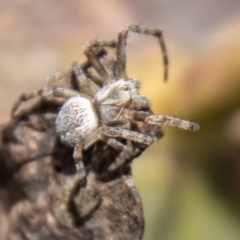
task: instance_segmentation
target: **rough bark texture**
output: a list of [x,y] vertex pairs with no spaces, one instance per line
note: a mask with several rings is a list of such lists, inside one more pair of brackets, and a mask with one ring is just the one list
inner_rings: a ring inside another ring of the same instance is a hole
[[[134,185],[131,173],[131,161],[142,153],[146,146],[134,143],[134,151],[130,159],[126,159],[126,163],[122,168],[110,173],[106,170],[116,160],[120,153],[100,141],[84,153],[84,163],[86,170],[88,183],[86,188],[80,188],[76,174],[74,161],[72,157],[73,149],[65,146],[58,140],[55,131],[55,118],[62,101],[49,101],[41,99],[30,108],[24,111],[15,119],[2,129],[2,142],[0,152],[1,165],[0,170],[0,239],[18,240],[33,239],[43,240],[50,239],[126,239],[141,239],[143,234],[144,222],[142,203],[138,193]],[[71,70],[54,78],[53,85],[79,90],[73,83],[74,74]],[[157,130],[161,134],[161,130],[143,125],[139,131],[155,136]]]

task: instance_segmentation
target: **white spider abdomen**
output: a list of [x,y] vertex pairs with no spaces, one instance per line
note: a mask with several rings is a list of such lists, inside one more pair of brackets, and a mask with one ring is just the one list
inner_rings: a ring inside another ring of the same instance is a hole
[[98,118],[94,110],[90,100],[79,96],[71,98],[64,103],[59,112],[56,121],[56,131],[60,138],[63,143],[69,146],[74,147],[78,145],[82,146],[86,149],[93,143],[95,142],[97,138],[96,131],[98,127]]

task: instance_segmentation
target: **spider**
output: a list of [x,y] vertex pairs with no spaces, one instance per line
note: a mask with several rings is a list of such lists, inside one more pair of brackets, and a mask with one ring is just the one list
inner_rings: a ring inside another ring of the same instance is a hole
[[[47,81],[43,89],[27,93],[22,94],[12,109],[12,116],[16,118],[16,112],[22,102],[38,96],[45,98],[64,98],[65,100],[56,118],[56,133],[60,138],[61,142],[73,148],[73,159],[74,157],[77,173],[82,187],[86,187],[86,180],[84,166],[82,159],[82,152],[100,140],[118,151],[129,153],[134,150],[132,146],[129,142],[134,142],[148,146],[160,138],[157,133],[152,137],[134,130],[132,127],[132,122],[143,123],[160,127],[165,124],[192,131],[196,131],[200,128],[198,124],[184,120],[164,115],[154,115],[150,109],[150,101],[139,93],[140,82],[128,77],[126,73],[126,51],[128,32],[135,32],[141,34],[151,35],[157,38],[163,55],[164,75],[164,80],[167,81],[168,71],[168,57],[161,30],[148,28],[137,25],[129,25],[120,30],[118,34],[118,40],[96,40],[88,42],[84,47],[84,53],[92,67],[94,68],[98,78],[89,78],[78,63],[73,63],[72,68],[76,76],[76,83],[79,87],[79,91],[57,86],[51,86],[51,81]],[[111,73],[99,59],[98,52],[105,47],[116,48],[116,58],[114,61],[113,71]]]

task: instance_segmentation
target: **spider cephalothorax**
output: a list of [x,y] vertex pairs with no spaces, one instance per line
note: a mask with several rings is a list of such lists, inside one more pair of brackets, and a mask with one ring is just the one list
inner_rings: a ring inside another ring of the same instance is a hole
[[[98,77],[94,78],[87,75],[87,72],[83,70],[83,66],[73,63],[72,68],[76,76],[76,81],[79,91],[52,85],[48,80],[46,86],[40,90],[22,95],[17,103],[14,107],[12,113],[14,115],[20,103],[38,95],[44,98],[49,97],[53,98],[58,97],[66,99],[57,116],[56,123],[56,131],[63,143],[74,148],[73,156],[80,179],[81,185],[85,186],[85,175],[84,166],[82,160],[82,151],[87,149],[99,140],[104,142],[118,151],[128,153],[133,151],[134,145],[125,143],[133,142],[146,145],[147,146],[156,141],[163,135],[157,133],[151,136],[136,130],[132,125],[137,125],[140,129],[142,123],[160,127],[165,124],[188,130],[195,131],[199,129],[199,125],[191,122],[163,115],[154,115],[150,108],[150,101],[139,93],[140,83],[136,80],[127,77],[126,70],[126,54],[127,36],[129,31],[151,35],[157,37],[163,54],[164,66],[164,78],[166,81],[168,75],[167,71],[168,61],[165,45],[162,36],[162,32],[156,29],[145,28],[135,25],[131,25],[122,29],[118,35],[118,41],[103,41],[97,40],[89,42],[85,47],[84,52],[95,73]],[[116,59],[111,62],[111,71],[108,70],[109,66],[103,65],[99,58],[98,53],[104,47],[109,47],[116,48]]]

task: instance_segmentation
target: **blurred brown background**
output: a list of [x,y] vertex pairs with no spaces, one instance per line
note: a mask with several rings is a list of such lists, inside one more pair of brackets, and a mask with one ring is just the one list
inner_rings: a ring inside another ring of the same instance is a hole
[[81,49],[84,43],[94,38],[107,39],[115,38],[119,29],[128,24],[141,24],[147,27],[155,27],[163,30],[170,61],[170,76],[167,84],[163,83],[162,58],[156,39],[130,33],[128,57],[128,70],[129,76],[140,79],[143,83],[142,92],[152,100],[154,113],[172,115],[199,122],[202,129],[195,134],[168,127],[164,128],[166,135],[161,141],[148,148],[140,158],[136,159],[133,165],[133,173],[135,182],[143,200],[146,221],[145,240],[157,239],[168,240],[234,240],[240,239],[240,76],[240,0],[188,0],[184,1],[170,0],[155,0],[145,1],[139,0],[65,1],[61,0],[23,1],[12,0],[8,1],[0,0],[0,99],[1,125],[9,120],[10,108],[20,93],[31,90],[41,88],[46,77],[58,71],[65,71],[74,60],[81,62],[85,59]]

